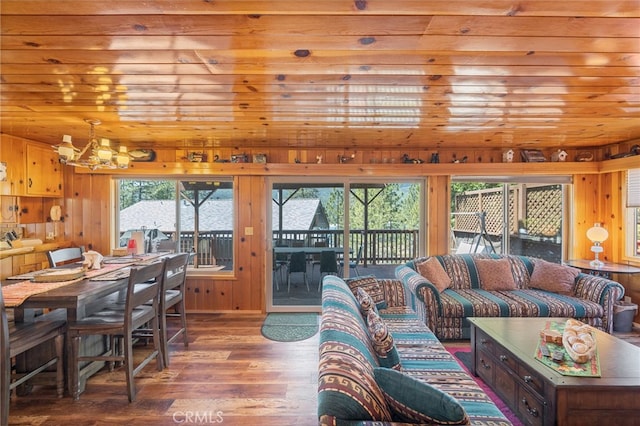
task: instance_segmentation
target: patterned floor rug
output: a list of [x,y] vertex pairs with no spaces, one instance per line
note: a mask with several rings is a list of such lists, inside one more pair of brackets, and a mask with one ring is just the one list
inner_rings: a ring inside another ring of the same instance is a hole
[[273,341],[286,342],[293,342],[307,339],[315,335],[318,331],[318,313],[269,313],[265,319],[261,331],[263,336]]

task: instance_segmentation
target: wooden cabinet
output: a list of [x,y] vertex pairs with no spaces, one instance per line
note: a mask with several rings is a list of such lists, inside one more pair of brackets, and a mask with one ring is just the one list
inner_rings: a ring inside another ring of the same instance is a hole
[[58,160],[57,155],[50,147],[43,145],[28,143],[26,145],[26,170],[25,191],[26,195],[52,197],[62,196],[63,180],[62,166]]
[[6,135],[2,135],[0,146],[0,167],[4,170],[4,174],[0,182],[0,195],[9,195],[16,196],[24,194],[25,174],[24,170],[25,162],[25,144],[22,140]]

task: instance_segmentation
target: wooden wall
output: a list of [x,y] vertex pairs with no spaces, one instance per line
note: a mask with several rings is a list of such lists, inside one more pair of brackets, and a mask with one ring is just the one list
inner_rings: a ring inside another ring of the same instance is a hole
[[[402,154],[391,152],[359,153],[361,163],[354,160],[344,164],[286,163],[298,159],[315,159],[320,152],[289,151],[283,163],[251,164],[185,163],[177,160],[183,155],[179,152],[159,152],[155,163],[134,163],[133,167],[124,171],[117,171],[120,175],[145,177],[173,175],[188,176],[234,176],[237,195],[235,272],[234,276],[190,277],[188,281],[187,303],[191,311],[207,312],[222,311],[264,311],[266,307],[265,293],[266,261],[266,179],[270,176],[307,176],[408,177],[428,176],[426,192],[426,254],[446,253],[449,242],[449,185],[451,175],[573,174],[574,182],[570,210],[573,216],[565,223],[570,227],[569,258],[591,258],[590,243],[586,238],[586,230],[596,222],[601,222],[610,231],[610,238],[603,244],[605,261],[620,262],[623,258],[623,246],[624,222],[622,204],[624,170],[634,164],[633,158],[590,163],[516,164],[493,163],[445,164],[401,164],[376,162]],[[64,238],[74,244],[109,254],[114,212],[111,207],[112,175],[104,173],[89,173],[85,170],[66,168],[63,203]],[[640,287],[633,291],[640,302]],[[492,151],[483,158],[496,157]],[[246,235],[247,228],[252,228],[252,235]],[[476,152],[476,157],[484,156]],[[631,286],[638,287],[629,280]]]

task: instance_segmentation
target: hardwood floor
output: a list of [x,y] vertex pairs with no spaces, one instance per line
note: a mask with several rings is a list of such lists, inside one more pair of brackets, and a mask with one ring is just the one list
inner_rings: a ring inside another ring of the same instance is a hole
[[137,400],[129,405],[127,398],[124,372],[120,368],[110,372],[104,369],[88,381],[85,391],[77,402],[68,396],[57,400],[52,388],[35,389],[30,396],[12,397],[10,415],[10,425],[173,425],[177,424],[270,425],[308,425],[317,424],[316,408],[318,348],[318,334],[304,341],[289,343],[274,342],[262,337],[260,330],[265,315],[253,314],[188,315],[190,343],[188,349],[177,343],[171,345],[171,365],[162,372],[155,371],[155,365],[149,365],[136,377]]
[[[269,425],[316,425],[318,342],[318,334],[304,341],[289,343],[273,342],[263,337],[259,331],[265,315],[253,314],[189,314],[188,319],[190,345],[186,349],[179,343],[171,345],[171,365],[162,372],[156,372],[154,365],[148,365],[136,379],[137,400],[130,405],[127,400],[124,372],[120,369],[110,372],[104,369],[88,381],[86,389],[78,402],[69,397],[56,399],[53,387],[36,388],[30,396],[11,397],[10,425],[173,425],[178,424]],[[636,327],[631,333],[615,333],[619,337],[640,346],[640,329]],[[445,344],[469,344],[456,341]]]

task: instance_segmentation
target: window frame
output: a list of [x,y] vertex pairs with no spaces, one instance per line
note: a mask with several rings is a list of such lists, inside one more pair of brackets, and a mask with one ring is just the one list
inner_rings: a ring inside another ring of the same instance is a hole
[[232,279],[236,276],[237,249],[238,245],[236,241],[238,234],[238,181],[236,176],[212,176],[208,177],[200,176],[196,177],[192,176],[177,175],[165,176],[128,176],[122,176],[114,177],[113,182],[113,216],[112,247],[119,247],[120,225],[120,182],[125,180],[134,181],[165,181],[174,183],[175,191],[175,196],[176,234],[180,234],[180,211],[179,204],[183,199],[180,195],[180,182],[187,180],[191,182],[196,181],[201,181],[205,182],[216,181],[230,182],[232,185],[232,227],[231,231],[233,235],[232,239],[233,243],[231,251],[232,258],[231,263],[232,267],[216,271],[213,271],[205,267],[196,268],[190,265],[187,272],[187,276],[217,276],[221,275],[228,279]]

